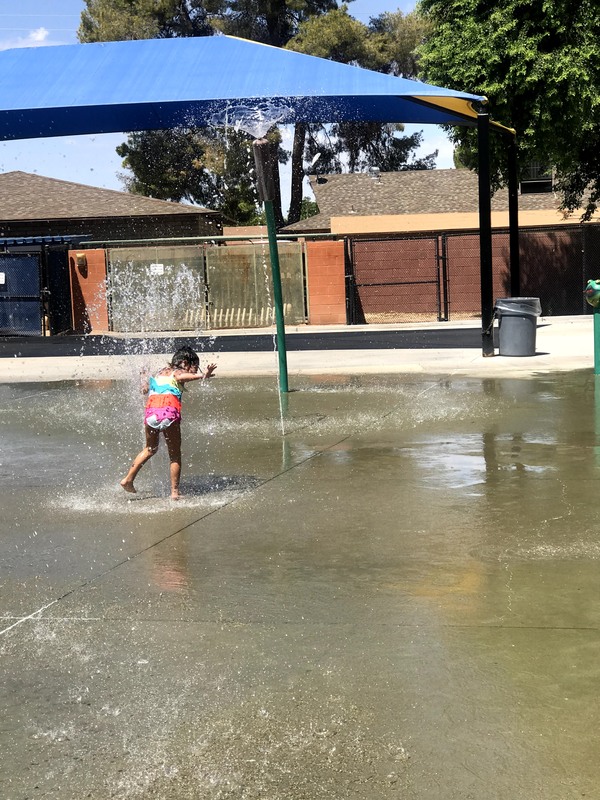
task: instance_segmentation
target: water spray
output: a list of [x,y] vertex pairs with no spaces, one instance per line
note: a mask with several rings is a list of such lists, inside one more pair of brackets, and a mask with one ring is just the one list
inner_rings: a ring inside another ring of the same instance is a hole
[[276,325],[276,343],[279,365],[279,386],[281,394],[289,392],[288,385],[287,360],[281,279],[273,201],[275,194],[275,188],[273,180],[272,163],[273,159],[271,145],[266,138],[253,140],[253,149],[257,178],[257,185],[259,197],[264,206],[266,220],[272,275]]

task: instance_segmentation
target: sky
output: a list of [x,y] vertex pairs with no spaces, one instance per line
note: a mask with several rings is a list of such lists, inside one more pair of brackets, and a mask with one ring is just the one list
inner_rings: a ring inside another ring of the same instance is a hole
[[[111,189],[124,189],[118,175],[123,173],[120,157],[115,152],[115,147],[125,140],[124,133],[79,136],[0,142],[0,172],[19,170],[64,180]],[[81,0],[0,0],[0,50],[17,47],[50,46],[77,43],[76,33],[85,3]],[[406,126],[406,133],[423,130],[424,141],[419,154],[428,154],[437,149],[439,153],[436,164],[438,168],[452,168],[452,147],[442,130],[436,126]],[[384,12],[401,10],[406,13],[414,8],[414,0],[351,0],[348,4],[349,13],[366,24],[370,18]],[[289,190],[289,177],[283,168],[281,177],[285,208],[285,195]]]

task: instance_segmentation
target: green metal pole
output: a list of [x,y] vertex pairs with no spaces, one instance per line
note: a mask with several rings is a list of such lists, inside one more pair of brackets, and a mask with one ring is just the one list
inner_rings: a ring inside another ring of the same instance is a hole
[[285,335],[285,331],[281,277],[277,243],[275,218],[272,200],[265,200],[264,205],[267,227],[271,265],[276,324],[276,339],[279,368],[279,384],[280,392],[285,393],[289,392],[288,383],[287,358]]
[[594,375],[600,375],[600,306],[596,306],[593,313],[594,321]]
[[273,171],[278,168],[273,149],[267,139],[256,139],[253,143],[253,148],[256,171],[257,186],[260,201],[264,204],[270,253],[276,324],[276,343],[279,361],[279,384],[280,394],[289,392],[288,385],[287,360],[282,292],[277,240],[277,233],[273,203],[273,199],[276,194],[273,177]]

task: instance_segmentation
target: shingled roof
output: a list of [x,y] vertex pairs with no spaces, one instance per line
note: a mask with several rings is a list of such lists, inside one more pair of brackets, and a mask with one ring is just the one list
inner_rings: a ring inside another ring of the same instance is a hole
[[[319,210],[319,214],[286,227],[284,231],[329,232],[331,217],[350,216],[438,214],[478,211],[478,175],[468,169],[436,169],[432,170],[410,170],[377,174],[363,173],[337,174],[309,177]],[[519,199],[519,210],[535,210],[558,209],[559,201],[553,193],[522,194]],[[492,211],[502,211],[508,209],[508,189],[501,189],[492,197]]]
[[134,194],[84,185],[20,171],[0,173],[0,220],[16,220],[85,219],[171,215],[214,215],[219,213],[204,208],[150,198]]

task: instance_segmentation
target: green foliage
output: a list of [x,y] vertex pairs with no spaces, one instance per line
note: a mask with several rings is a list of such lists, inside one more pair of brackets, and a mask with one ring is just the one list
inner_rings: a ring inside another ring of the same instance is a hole
[[286,48],[295,51],[343,63],[353,63],[372,69],[382,68],[384,63],[370,39],[369,28],[349,15],[346,6],[320,16],[311,18],[300,25],[297,35],[287,43]]
[[359,123],[342,123],[334,127],[340,142],[342,152],[347,152],[349,172],[362,171],[375,167],[385,172],[398,171],[410,169],[434,169],[437,151],[422,158],[417,158],[414,151],[420,146],[423,138],[422,133],[418,132],[410,136],[401,134],[405,127],[400,124]]
[[278,46],[284,45],[297,31],[300,24],[312,16],[337,8],[337,0],[84,0],[85,8],[82,13],[78,35],[81,42],[210,35],[220,32]]
[[398,11],[393,13],[387,12],[371,19],[369,27],[371,32],[370,36],[373,48],[377,49],[379,60],[385,65],[381,70],[389,73],[407,78],[416,78],[418,73],[418,47],[425,40],[430,28],[428,21],[416,11],[405,14]]
[[277,46],[284,46],[297,32],[299,25],[310,18],[337,8],[337,0],[224,0],[221,11],[212,18],[213,26],[224,33]]
[[[597,55],[600,36],[600,7],[595,0],[572,2],[565,0],[508,0],[500,4],[488,0],[421,0],[418,9],[432,27],[419,51],[421,77],[428,82],[487,96],[494,119],[516,130],[521,169],[533,160],[555,165],[567,208],[574,208],[580,203],[585,187],[592,181],[592,192],[600,193],[597,132],[600,121],[600,61]],[[472,168],[476,162],[476,138],[473,131],[457,127],[451,137],[459,146],[459,160]],[[496,187],[507,180],[505,147],[497,141],[491,154]]]
[[400,124],[360,123],[344,122],[325,127],[309,125],[305,155],[307,162],[311,165],[310,172],[314,174],[324,174],[362,171],[377,168],[385,172],[412,169],[434,169],[437,151],[423,157],[418,158],[415,153],[421,144],[423,136],[420,131],[410,136],[403,135],[404,126]]
[[[414,14],[404,16],[401,12],[381,15],[372,19],[368,27],[350,16],[346,6],[311,19],[301,25],[297,36],[288,43],[287,48],[316,56],[346,63],[352,63],[378,71],[406,74],[415,68],[414,50],[424,36],[425,24]],[[415,157],[414,152],[421,144],[423,134],[403,135],[404,126],[373,123],[345,122],[327,126],[308,125],[304,159],[311,172],[321,174],[358,171],[376,167],[384,171],[434,168],[437,152],[420,159]],[[291,209],[290,222],[295,220]],[[318,154],[318,161],[312,163]]]
[[210,14],[219,12],[224,4],[221,0],[213,0],[209,2],[202,0],[84,0],[85,8],[82,12],[78,35],[79,41],[84,42],[113,41],[152,38],[168,38],[184,36],[200,36],[213,34],[213,30],[210,24]]
[[307,219],[319,213],[319,208],[316,202],[308,198],[303,197],[301,203],[300,215],[300,219]]
[[371,19],[368,26],[351,17],[345,4],[339,9],[309,19],[300,25],[298,32],[287,44],[287,48],[311,55],[344,63],[352,63],[371,70],[412,78],[417,76],[417,49],[424,39],[429,29],[429,24],[425,18],[414,12],[405,15],[401,12],[385,13]]
[[255,224],[258,218],[257,198],[252,177],[252,164],[251,143],[248,136],[240,132],[190,128],[185,130],[136,132],[129,135],[128,140],[117,148],[117,152],[123,159],[123,165],[133,173],[124,179],[126,187],[132,193],[178,202],[185,201],[221,211],[225,217],[240,224]]
[[127,188],[131,192],[165,200],[199,202],[204,204],[205,198],[216,191],[216,185],[213,177],[205,168],[203,161],[208,143],[198,129],[191,129],[184,131],[179,131],[177,136],[173,136],[171,131],[137,132],[130,134],[127,141],[117,147],[117,154],[124,159],[123,166],[130,170],[134,175],[125,179]]

